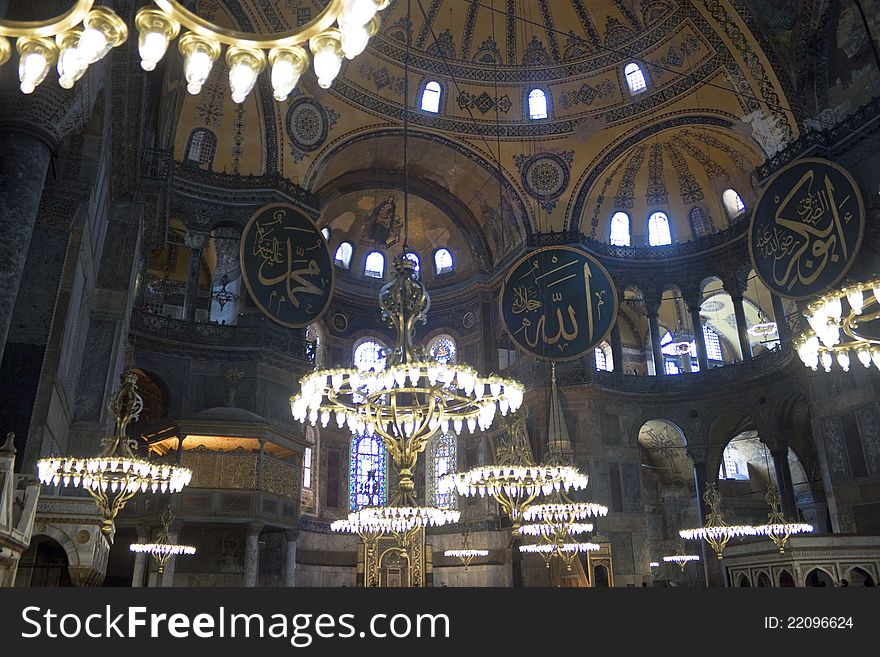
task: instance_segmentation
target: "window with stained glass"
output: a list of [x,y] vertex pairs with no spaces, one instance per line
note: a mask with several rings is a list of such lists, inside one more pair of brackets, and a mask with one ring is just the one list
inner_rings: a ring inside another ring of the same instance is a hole
[[385,504],[386,498],[386,451],[380,438],[374,434],[364,434],[354,436],[351,443],[350,484],[350,507],[352,511],[371,506],[380,506]]
[[428,352],[431,357],[444,364],[452,364],[456,362],[457,354],[457,350],[455,342],[451,336],[445,335],[440,335],[431,340],[428,346]]
[[384,345],[377,341],[368,339],[361,342],[355,349],[353,355],[353,364],[359,370],[363,371],[384,369],[385,365]]
[[445,508],[456,508],[456,493],[454,489],[447,492],[441,492],[439,485],[439,480],[443,475],[455,472],[456,466],[456,437],[451,433],[440,433],[434,438],[430,462],[428,487],[432,494],[433,504],[438,507]]

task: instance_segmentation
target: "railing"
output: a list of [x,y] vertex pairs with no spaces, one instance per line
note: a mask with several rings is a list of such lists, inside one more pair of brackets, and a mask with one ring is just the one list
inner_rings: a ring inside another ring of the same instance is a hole
[[[569,364],[557,365],[556,377],[559,385],[574,385],[593,384],[606,389],[630,393],[663,394],[702,389],[735,383],[759,377],[784,367],[792,359],[793,351],[788,347],[777,349],[753,358],[748,362],[742,362],[716,367],[700,372],[655,376],[629,375],[618,372],[597,371],[581,364]],[[546,385],[550,382],[550,366],[532,361],[521,367],[513,366],[501,373],[505,376],[512,378],[523,384],[527,388]]]
[[174,341],[200,345],[233,348],[258,348],[270,350],[294,358],[314,363],[314,343],[297,335],[291,330],[275,326],[262,319],[258,325],[237,325],[190,322],[132,309],[131,320],[131,328],[133,332]]
[[298,497],[297,492],[299,479],[296,464],[286,462],[269,455],[238,451],[225,452],[197,449],[184,451],[181,456],[180,464],[191,469],[193,473],[193,478],[190,484],[191,489],[247,490],[255,491],[259,490],[285,497]]

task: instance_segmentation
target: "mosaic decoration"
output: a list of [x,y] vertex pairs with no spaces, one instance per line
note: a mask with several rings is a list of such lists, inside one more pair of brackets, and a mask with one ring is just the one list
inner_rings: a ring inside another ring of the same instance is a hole
[[541,42],[533,35],[531,39],[527,45],[523,54],[522,63],[523,66],[538,66],[550,64],[550,57],[545,45]]
[[512,102],[507,94],[494,98],[484,91],[483,93],[477,96],[463,91],[457,98],[458,107],[463,110],[470,109],[477,109],[481,114],[485,114],[491,110],[497,109],[500,113],[508,113],[512,106]]
[[291,103],[286,116],[286,128],[293,147],[292,155],[295,161],[299,161],[308,153],[314,152],[322,146],[326,140],[330,128],[337,123],[339,116],[335,110],[327,110],[315,100],[302,96]]
[[688,166],[687,162],[678,150],[670,143],[666,143],[666,150],[678,178],[681,194],[682,202],[687,205],[695,203],[704,199],[704,193],[702,188],[694,177]]
[[646,190],[646,202],[648,206],[661,205],[668,205],[668,194],[665,182],[663,167],[663,150],[660,143],[655,143],[652,147],[648,165],[649,177],[649,183]]
[[618,86],[610,79],[605,79],[594,86],[584,83],[576,90],[565,90],[560,95],[559,101],[563,108],[567,109],[578,106],[580,104],[591,106],[594,101],[614,97],[618,91]]
[[749,247],[752,263],[759,278],[774,293],[784,298],[799,300],[817,296],[838,283],[845,275],[858,255],[865,227],[865,210],[859,187],[846,170],[831,161],[814,158],[807,158],[793,162],[780,170],[770,178],[754,209],[749,230]]
[[646,149],[646,145],[639,145],[635,150],[627,163],[624,174],[620,182],[614,202],[614,209],[632,209],[634,205],[634,192],[635,178],[642,166]]
[[227,84],[226,80],[228,74],[225,62],[218,60],[215,65],[217,68],[216,75],[210,76],[202,91],[195,109],[196,117],[199,122],[208,127],[218,127],[224,114],[225,91]]
[[596,259],[584,252],[571,247],[542,247],[522,257],[515,262],[506,277],[501,296],[501,312],[507,332],[520,348],[540,358],[556,361],[575,359],[587,353],[607,337],[617,317],[618,303],[616,289],[607,271]]
[[233,155],[232,170],[233,174],[240,174],[241,161],[243,153],[244,133],[245,124],[244,119],[244,103],[236,104],[235,111],[234,130],[232,154]]
[[551,212],[555,209],[557,200],[568,186],[570,174],[570,167],[573,157],[573,151],[565,151],[559,154],[547,152],[537,154],[530,157],[523,155],[518,155],[513,158],[520,173],[523,186],[529,195],[537,199],[547,212]]
[[387,88],[397,96],[402,96],[404,88],[404,81],[402,77],[392,75],[386,67],[376,68],[370,63],[366,61],[362,61],[358,64],[357,71],[358,76],[362,79],[372,81],[378,91],[382,90]]
[[556,31],[548,4],[548,0],[538,0],[538,4],[541,14],[543,23],[546,29],[548,42],[552,56],[556,61],[560,61],[560,54],[558,44],[556,37]]
[[481,4],[481,0],[469,0],[468,12],[465,21],[465,25],[462,44],[460,54],[460,59],[467,60],[472,42],[477,13]]
[[319,319],[328,306],[334,283],[334,267],[324,236],[313,222],[291,204],[270,204],[257,211],[248,222],[242,234],[240,244],[240,261],[243,279],[250,295],[261,312],[274,322],[289,328],[301,328]]

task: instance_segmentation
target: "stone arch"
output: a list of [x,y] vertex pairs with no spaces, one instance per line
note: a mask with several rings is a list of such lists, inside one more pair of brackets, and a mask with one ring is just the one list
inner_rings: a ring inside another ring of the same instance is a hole
[[772,579],[766,570],[762,570],[758,572],[756,579],[756,586],[760,588],[773,588],[773,583]]
[[807,587],[826,587],[830,588],[835,586],[835,578],[833,574],[828,568],[821,566],[815,566],[804,575],[802,586]]
[[795,581],[791,573],[788,569],[784,568],[778,572],[776,580],[778,587],[795,587],[796,585]]
[[870,565],[864,564],[850,567],[845,572],[845,577],[848,581],[850,586],[872,587],[877,585],[876,570]]
[[753,586],[749,578],[749,576],[745,573],[740,573],[737,578],[736,587],[745,587],[749,588]]

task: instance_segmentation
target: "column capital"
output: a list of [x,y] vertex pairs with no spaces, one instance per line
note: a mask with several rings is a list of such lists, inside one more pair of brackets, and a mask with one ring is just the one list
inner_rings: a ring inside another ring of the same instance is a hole
[[185,244],[188,248],[201,250],[206,247],[210,236],[207,232],[191,229],[187,229],[187,230],[184,240]]
[[284,531],[285,539],[288,543],[292,542],[296,542],[298,540],[299,528],[295,529],[289,529]]
[[265,526],[265,523],[247,523],[247,533],[248,537],[259,536],[259,535]]

